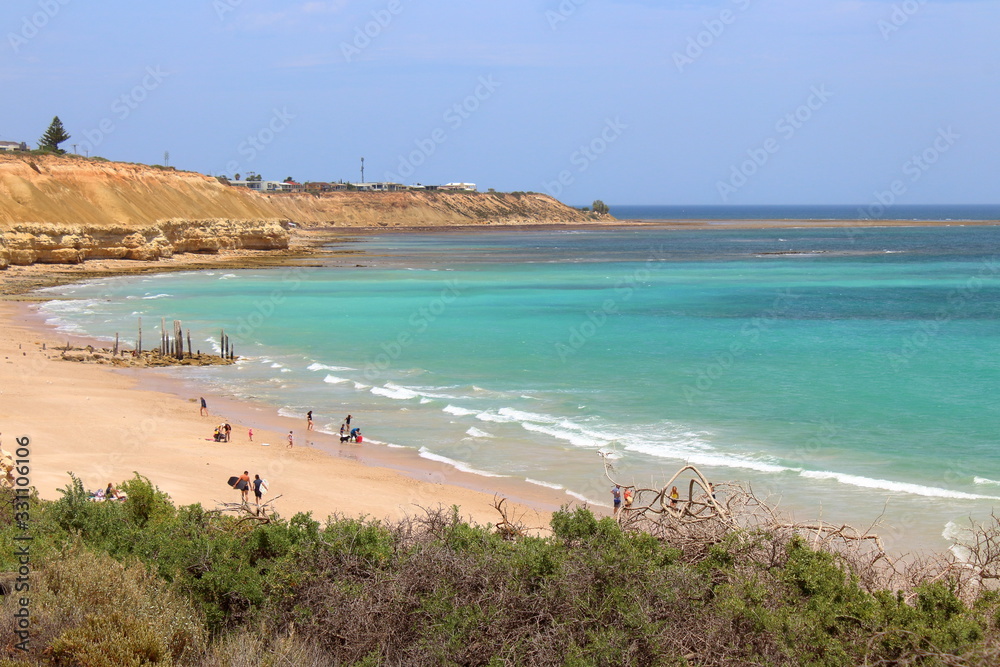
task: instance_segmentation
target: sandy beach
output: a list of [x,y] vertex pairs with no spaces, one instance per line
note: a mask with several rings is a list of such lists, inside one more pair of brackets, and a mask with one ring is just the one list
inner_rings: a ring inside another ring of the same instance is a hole
[[[0,436],[4,449],[13,449],[16,438],[29,437],[31,452],[31,482],[45,499],[56,499],[75,473],[90,491],[129,479],[136,472],[147,477],[179,505],[198,503],[211,509],[221,502],[238,502],[240,493],[227,487],[227,479],[246,470],[268,480],[275,504],[282,517],[308,511],[319,520],[333,514],[390,519],[421,513],[421,508],[458,505],[464,516],[479,524],[496,523],[501,515],[493,508],[496,496],[509,498],[512,512],[530,527],[548,526],[551,511],[569,500],[563,495],[513,484],[482,488],[483,480],[434,462],[388,451],[375,453],[373,445],[339,444],[339,438],[306,430],[305,418],[299,421],[266,414],[261,406],[238,405],[219,396],[205,395],[210,415],[201,416],[197,395],[177,395],[185,387],[169,378],[155,377],[148,369],[125,371],[56,359],[52,347],[66,344],[66,336],[47,330],[26,302],[0,301]],[[33,278],[22,266],[9,277],[42,283],[51,282],[52,275],[41,276],[46,267],[30,267]],[[213,442],[213,428],[225,420],[233,425],[231,443]],[[60,283],[72,278],[73,271],[65,271],[55,279]],[[287,447],[288,430],[294,431],[295,447]],[[248,428],[254,428],[253,443],[248,439]],[[74,346],[88,341],[73,338]]]

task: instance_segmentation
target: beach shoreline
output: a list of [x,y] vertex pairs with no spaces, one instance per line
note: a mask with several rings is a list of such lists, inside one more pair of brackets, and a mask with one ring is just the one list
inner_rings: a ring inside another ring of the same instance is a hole
[[[433,508],[459,506],[462,515],[479,524],[495,523],[502,518],[493,506],[496,498],[507,497],[512,509],[529,527],[547,527],[551,512],[560,506],[560,495],[500,482],[492,493],[476,478],[436,462],[377,455],[372,444],[340,444],[336,436],[315,432],[306,438],[305,422],[267,414],[265,406],[237,405],[235,400],[206,394],[210,415],[200,417],[198,396],[187,395],[181,379],[149,375],[149,369],[121,371],[108,367],[49,358],[57,338],[25,304],[0,301],[0,355],[4,356],[0,371],[0,421],[4,426],[0,440],[8,451],[16,438],[29,437],[32,451],[30,482],[44,499],[55,499],[75,474],[90,491],[123,482],[138,473],[169,494],[177,505],[199,503],[210,508],[221,502],[237,502],[239,494],[223,485],[225,479],[246,470],[270,481],[271,496],[282,495],[275,505],[283,516],[310,511],[317,520],[333,515],[395,520]],[[211,437],[215,425],[223,421],[233,424],[232,442],[216,444]],[[295,447],[287,447],[287,429],[295,432]],[[92,343],[75,335],[67,337],[77,346]],[[248,441],[247,428],[254,428],[253,442]]]

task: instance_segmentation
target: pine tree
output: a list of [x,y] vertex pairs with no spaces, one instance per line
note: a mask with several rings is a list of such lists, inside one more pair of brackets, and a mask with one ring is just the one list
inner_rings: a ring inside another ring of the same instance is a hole
[[59,144],[69,139],[70,135],[66,132],[60,119],[57,115],[39,141],[39,149],[61,153],[65,152],[57,148]]

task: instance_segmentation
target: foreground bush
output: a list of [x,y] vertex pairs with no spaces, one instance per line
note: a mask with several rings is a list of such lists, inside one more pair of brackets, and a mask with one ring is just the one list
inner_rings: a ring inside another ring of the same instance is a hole
[[[32,651],[36,654],[44,652],[52,664],[97,667],[118,667],[134,665],[167,665],[194,660],[204,649],[207,636],[203,620],[187,598],[171,590],[167,583],[140,564],[124,565],[103,554],[97,555],[78,546],[65,555],[50,559],[31,577],[31,647],[44,647],[44,651]],[[0,627],[0,637],[14,637],[13,605],[5,601]]]
[[[697,549],[675,547],[644,532],[625,531],[612,518],[599,519],[584,508],[555,513],[550,536],[507,539],[488,528],[469,526],[454,508],[391,524],[335,518],[322,525],[307,515],[257,524],[191,506],[177,509],[146,480],[138,476],[127,483],[130,499],[124,503],[90,503],[75,481],[57,502],[39,504],[34,516],[33,608],[32,653],[27,657],[0,643],[0,656],[45,665],[104,665],[157,664],[263,667],[269,665],[848,665],[867,664],[974,665],[994,663],[998,654],[998,596],[985,592],[970,607],[946,576],[905,591],[871,590],[838,555],[815,550],[798,537],[758,530],[734,530]],[[5,600],[0,636],[8,636],[11,603]],[[10,555],[0,553],[0,569],[11,569]],[[0,526],[0,536],[10,536],[10,524]]]

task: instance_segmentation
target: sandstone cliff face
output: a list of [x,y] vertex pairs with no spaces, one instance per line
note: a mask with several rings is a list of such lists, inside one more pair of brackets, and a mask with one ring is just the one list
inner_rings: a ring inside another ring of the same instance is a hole
[[69,156],[0,155],[0,267],[41,263],[74,263],[100,258],[154,259],[184,252],[217,252],[224,249],[287,249],[289,238],[285,216],[257,194],[232,188],[204,175],[138,165],[97,161]]
[[279,194],[262,196],[291,220],[307,226],[392,227],[477,225],[518,225],[552,223],[580,223],[612,219],[582,212],[562,204],[550,196],[536,193],[474,193],[431,191],[405,191],[385,193],[351,192],[326,193],[320,196]]
[[495,224],[578,223],[609,219],[569,208],[549,196],[531,193],[501,194],[414,191],[393,193],[338,192],[320,195],[294,194],[263,195],[221,183],[217,179],[199,174],[149,166],[90,160],[73,156],[35,156],[24,154],[0,154],[0,267],[38,263],[76,263],[96,258],[153,259],[188,252],[214,252],[231,249],[277,249],[289,247],[289,222],[305,227],[396,227]]

